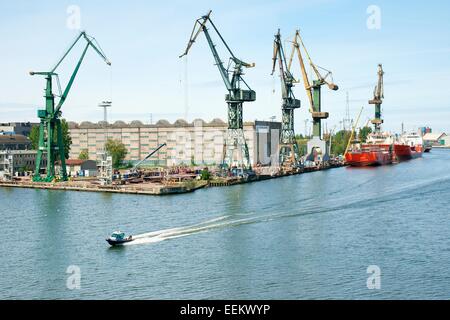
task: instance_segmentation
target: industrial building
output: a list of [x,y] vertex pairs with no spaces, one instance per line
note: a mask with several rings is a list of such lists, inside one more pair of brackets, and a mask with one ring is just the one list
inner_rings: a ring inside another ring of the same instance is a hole
[[31,141],[26,136],[13,134],[0,134],[0,180],[8,180],[17,175],[19,172],[32,171],[35,166],[36,157],[37,151],[31,150]]
[[31,149],[31,140],[27,138],[27,137],[23,135],[9,134],[4,134],[0,135],[0,150],[26,150]]
[[34,126],[38,126],[39,124],[40,123],[22,122],[12,122],[8,123],[0,123],[0,135],[7,134],[13,134],[22,135],[27,137],[30,135],[32,127]]
[[442,140],[444,144],[444,147],[449,148],[450,148],[450,136],[445,136]]
[[[66,162],[67,172],[69,177],[83,176],[84,177],[94,177],[98,176],[98,171],[97,162],[93,160],[70,159],[67,159]],[[60,169],[60,162],[59,162],[57,167],[59,171]]]
[[428,133],[423,136],[424,143],[428,143],[434,147],[444,147],[445,145],[445,138],[448,136],[444,133]]
[[[29,172],[34,171],[37,151],[31,150],[0,150],[0,180],[8,180],[22,172]],[[42,164],[43,169],[46,165],[46,160],[44,157]]]
[[[77,159],[82,151],[87,149],[89,153],[89,158],[93,160],[100,160],[106,139],[119,140],[124,144],[128,151],[125,161],[138,161],[143,159],[153,150],[163,143],[167,143],[167,147],[150,158],[148,163],[156,165],[165,165],[169,166],[185,164],[208,165],[220,164],[223,160],[224,148],[224,141],[226,137],[228,124],[218,118],[208,122],[198,119],[190,123],[183,120],[178,120],[172,124],[166,120],[161,120],[154,124],[144,124],[139,121],[133,121],[129,124],[119,120],[112,124],[101,122],[97,123],[85,122],[79,123],[69,122],[69,130],[72,141],[70,153],[70,159]],[[244,122],[244,133],[252,165],[260,164],[265,165],[274,164],[278,161],[277,157],[280,135],[281,123],[264,121]]]

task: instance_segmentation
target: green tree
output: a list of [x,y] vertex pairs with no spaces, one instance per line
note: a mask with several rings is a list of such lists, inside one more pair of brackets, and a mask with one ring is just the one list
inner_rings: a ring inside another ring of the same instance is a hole
[[88,160],[89,158],[89,153],[88,149],[82,149],[80,153],[78,159],[83,160]]
[[302,156],[306,154],[307,152],[307,144],[309,139],[300,134],[301,135],[296,135],[296,137],[295,137],[299,150],[300,156]]
[[127,150],[125,146],[122,142],[118,140],[108,139],[105,145],[105,148],[108,153],[112,156],[113,166],[115,168],[119,168],[121,165],[127,154]]
[[331,149],[331,153],[336,156],[339,155],[343,155],[344,153],[351,135],[351,133],[352,132],[343,130],[338,132],[333,136]]
[[204,180],[209,180],[211,176],[211,175],[207,167],[205,168],[201,171],[201,179]]
[[38,150],[39,140],[39,126],[33,126],[31,129],[29,137],[31,141],[31,145],[33,150]]
[[[72,142],[69,131],[69,126],[66,120],[65,119],[61,119],[61,126],[62,130],[63,142],[65,154],[65,158],[68,160]],[[39,144],[39,126],[33,126],[30,133],[30,138],[32,147],[34,150],[38,150]],[[57,131],[55,127],[53,135],[54,137],[54,143],[57,144]],[[59,160],[59,154],[56,154],[56,160]]]
[[367,126],[362,128],[361,127],[359,134],[359,140],[364,143],[365,142],[367,141],[367,138],[370,133],[372,133],[372,128]]

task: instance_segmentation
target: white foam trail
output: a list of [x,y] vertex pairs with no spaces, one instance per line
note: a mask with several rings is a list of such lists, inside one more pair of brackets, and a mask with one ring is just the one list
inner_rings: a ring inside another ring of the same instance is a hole
[[[133,236],[135,240],[123,245],[133,245],[155,243],[170,239],[182,237],[198,233],[210,231],[210,230],[214,229],[230,227],[240,225],[265,221],[278,217],[273,215],[267,215],[263,216],[255,216],[246,218],[229,220],[232,216],[224,216],[203,222],[195,225],[161,230],[137,235]],[[250,216],[248,215],[240,215],[243,216]]]
[[[303,201],[302,212],[296,212],[259,215],[253,213],[247,214],[221,216],[204,222],[189,226],[166,229],[140,234],[133,236],[135,240],[123,245],[133,245],[157,243],[166,240],[177,238],[221,228],[227,228],[244,224],[257,223],[279,219],[292,217],[325,211],[333,211],[341,208],[343,202],[347,205],[356,204],[365,199],[354,199],[352,195],[339,198],[340,205],[335,206],[331,205],[323,208],[317,208],[315,204],[306,207],[305,204],[311,201]],[[384,196],[388,194],[392,195],[396,193],[404,192],[421,186],[442,181],[449,179],[450,176],[432,178],[422,181],[401,186],[396,185],[384,191],[380,196]],[[374,198],[371,195],[369,199]],[[349,201],[344,201],[348,198]]]

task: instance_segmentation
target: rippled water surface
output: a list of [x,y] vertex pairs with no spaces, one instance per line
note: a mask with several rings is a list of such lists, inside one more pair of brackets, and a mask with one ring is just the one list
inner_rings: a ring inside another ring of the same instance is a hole
[[[2,231],[0,281],[0,298],[39,299],[280,299],[450,299],[450,150],[434,150],[422,159],[396,165],[369,169],[344,168],[225,188],[204,189],[191,194],[160,197],[0,188],[0,211]],[[104,238],[117,228],[136,235],[136,241],[120,248],[110,248]],[[369,265],[378,265],[381,270],[381,290],[368,290],[366,283],[368,276],[366,272]],[[81,272],[81,289],[72,291],[67,288],[67,267],[78,266]]]

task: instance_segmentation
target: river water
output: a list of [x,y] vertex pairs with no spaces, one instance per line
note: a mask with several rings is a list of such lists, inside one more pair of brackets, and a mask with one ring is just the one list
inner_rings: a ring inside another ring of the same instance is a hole
[[[450,299],[450,150],[434,150],[423,158],[391,166],[363,169],[342,168],[232,187],[203,189],[191,194],[160,197],[4,188],[0,188],[0,211],[2,231],[0,281],[0,299],[405,299]],[[137,236],[137,240],[122,248],[110,248],[104,239],[117,228]],[[368,266],[377,266],[381,274],[367,274]],[[377,285],[375,289],[369,290],[367,283],[369,276]]]

